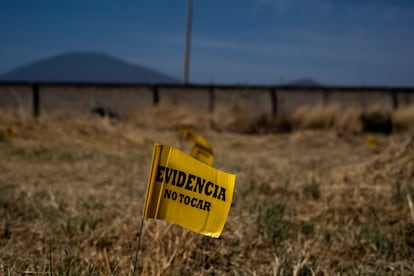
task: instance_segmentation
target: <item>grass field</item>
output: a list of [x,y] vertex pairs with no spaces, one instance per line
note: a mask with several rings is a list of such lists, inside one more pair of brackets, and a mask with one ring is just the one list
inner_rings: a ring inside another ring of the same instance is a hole
[[[132,262],[139,228],[153,146],[155,142],[182,148],[176,127],[181,124],[197,124],[196,133],[204,137],[211,143],[216,154],[215,167],[238,175],[232,205],[221,239],[208,238],[163,221],[147,220],[144,226],[138,262],[139,275],[408,275],[414,275],[414,146],[413,132],[407,131],[387,136],[376,135],[376,148],[367,146],[367,134],[326,129],[312,130],[299,129],[291,133],[252,135],[212,130],[206,118],[193,119],[184,112],[176,112],[171,115],[160,109],[137,114],[118,122],[93,117],[73,118],[50,116],[35,120],[19,114],[0,114],[0,130],[8,130],[0,136],[0,273],[7,275],[38,275],[42,274],[67,275],[127,275],[131,273]],[[183,149],[189,152],[189,145],[184,145]]]

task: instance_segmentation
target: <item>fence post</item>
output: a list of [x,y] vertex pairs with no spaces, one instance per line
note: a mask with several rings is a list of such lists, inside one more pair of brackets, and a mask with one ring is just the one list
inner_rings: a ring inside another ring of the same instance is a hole
[[152,86],[153,98],[153,104],[154,106],[158,105],[160,100],[159,95],[158,85],[154,85]]
[[325,107],[328,103],[330,99],[330,93],[327,89],[323,89],[323,104]]
[[39,117],[40,113],[40,100],[39,89],[39,85],[36,83],[35,82],[32,86],[32,102],[33,108],[32,106],[33,115],[35,118]]
[[209,112],[212,113],[214,112],[215,104],[215,95],[214,86],[210,86],[208,91],[209,95]]
[[404,103],[405,105],[409,105],[411,103],[410,98],[410,96],[408,92],[406,91],[405,90],[404,97]]
[[399,105],[397,92],[394,90],[390,92],[391,99],[392,105],[393,110],[396,110],[397,109]]
[[272,114],[273,118],[276,118],[278,115],[278,103],[277,90],[273,87],[271,87],[270,90],[271,102],[271,106]]

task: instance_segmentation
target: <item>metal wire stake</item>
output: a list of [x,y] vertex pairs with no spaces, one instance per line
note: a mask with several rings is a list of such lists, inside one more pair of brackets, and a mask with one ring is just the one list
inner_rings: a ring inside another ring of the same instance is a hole
[[50,237],[49,240],[49,267],[50,271],[49,275],[52,276],[53,276],[52,258],[52,241]]
[[140,244],[142,233],[143,226],[144,222],[144,218],[142,218],[140,227],[138,239],[137,241],[135,255],[133,269],[133,274],[131,275],[135,276],[136,268],[138,257],[139,250]]

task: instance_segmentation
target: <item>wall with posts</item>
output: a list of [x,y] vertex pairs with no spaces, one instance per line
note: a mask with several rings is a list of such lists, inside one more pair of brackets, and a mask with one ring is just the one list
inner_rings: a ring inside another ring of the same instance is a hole
[[395,98],[398,104],[396,105],[401,106],[411,105],[414,104],[414,94],[413,92],[409,93],[400,93],[394,92]]
[[218,87],[218,88],[212,90],[214,94],[214,110],[219,110],[232,109],[241,112],[243,112],[249,116],[252,117],[258,116],[264,114],[272,115],[272,99],[270,90],[266,88],[246,88],[242,87],[232,88],[222,88]]
[[0,110],[11,111],[16,111],[31,112],[33,105],[33,87],[30,85],[20,85],[16,84],[11,86],[10,85],[4,86],[0,86]]
[[374,90],[367,91],[361,90],[344,91],[338,90],[333,89],[328,92],[329,102],[334,103],[343,109],[345,109],[350,106],[362,110],[366,110],[378,108],[385,110],[391,111],[394,107],[393,100],[393,93],[388,91]]
[[159,102],[160,104],[184,107],[189,110],[193,112],[199,112],[203,113],[210,112],[210,93],[209,89],[201,88],[188,89],[184,89],[177,87],[158,87]]
[[324,104],[324,99],[323,90],[317,89],[310,90],[298,88],[294,90],[288,89],[277,89],[278,109],[278,115],[282,115],[289,114],[293,112],[299,108],[303,106],[314,106],[320,104]]
[[99,107],[113,112],[121,116],[160,104],[185,107],[191,111],[201,113],[214,112],[226,109],[231,109],[246,113],[249,117],[253,117],[265,114],[273,116],[283,116],[291,113],[303,106],[335,104],[344,109],[350,107],[366,110],[377,107],[384,108],[390,110],[406,105],[414,103],[414,88],[364,87],[303,87],[281,86],[253,86],[209,85],[151,85],[141,84],[133,85],[111,84],[17,83],[4,83],[0,84],[0,110],[15,110],[31,113],[35,116],[54,113],[69,114],[89,113],[95,108]]
[[95,108],[102,108],[113,111],[122,116],[145,107],[149,107],[153,105],[153,95],[152,90],[147,87],[128,87],[106,86],[66,86],[52,85],[50,86],[40,87],[40,109],[42,114],[51,113],[72,114],[89,113]]

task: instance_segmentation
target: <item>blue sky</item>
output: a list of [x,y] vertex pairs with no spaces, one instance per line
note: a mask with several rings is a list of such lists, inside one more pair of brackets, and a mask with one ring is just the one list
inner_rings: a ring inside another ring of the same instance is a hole
[[[279,84],[302,78],[311,78],[323,84],[334,85],[367,85],[414,86],[414,1],[404,0],[263,0],[193,0],[193,19],[190,73],[190,82],[207,83]],[[178,78],[182,75],[185,30],[186,0],[143,1],[75,0],[68,1],[50,0],[0,0],[0,74],[21,65],[54,55],[72,51],[93,51],[111,54],[127,61],[149,67]]]

